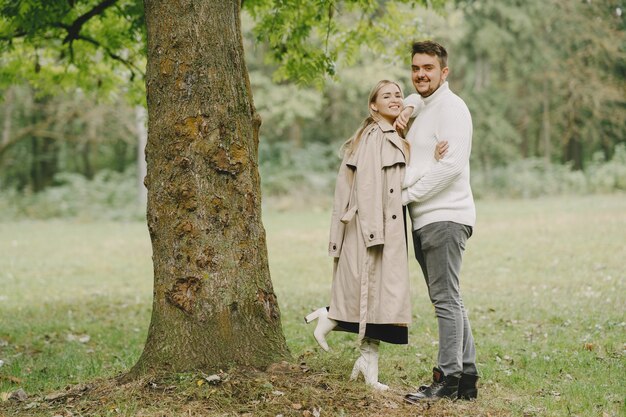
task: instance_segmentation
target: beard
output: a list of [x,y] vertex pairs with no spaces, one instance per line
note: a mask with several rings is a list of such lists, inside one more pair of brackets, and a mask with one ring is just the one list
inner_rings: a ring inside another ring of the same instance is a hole
[[[432,80],[428,78],[419,78],[414,85],[418,93],[423,97],[427,97],[433,94],[443,83],[443,79],[440,79],[438,84],[435,87],[431,82]],[[422,91],[420,91],[419,83],[426,83],[421,86]]]

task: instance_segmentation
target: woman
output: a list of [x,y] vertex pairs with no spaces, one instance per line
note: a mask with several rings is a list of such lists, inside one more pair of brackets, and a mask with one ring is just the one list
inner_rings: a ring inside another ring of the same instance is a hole
[[369,115],[357,131],[343,146],[344,153],[337,179],[331,225],[329,254],[335,258],[330,308],[319,308],[304,319],[307,323],[319,319],[314,335],[321,347],[328,352],[325,335],[333,329],[359,333],[360,355],[353,367],[351,380],[363,374],[366,384],[378,390],[387,390],[388,386],[378,381],[378,348],[381,341],[405,345],[408,341],[408,327],[411,317],[408,270],[407,247],[401,192],[409,150],[408,143],[393,129],[393,124],[403,107],[403,95],[400,86],[393,81],[381,80],[370,92],[368,104]]

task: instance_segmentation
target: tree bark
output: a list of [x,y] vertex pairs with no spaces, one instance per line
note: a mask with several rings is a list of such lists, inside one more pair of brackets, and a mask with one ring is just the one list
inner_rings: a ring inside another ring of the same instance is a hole
[[147,173],[145,153],[145,149],[147,140],[146,121],[146,112],[144,107],[137,105],[135,108],[137,139],[137,174],[138,180],[137,184],[138,198],[138,202],[144,207],[147,203],[147,191],[144,183],[144,179]]
[[9,87],[5,92],[3,102],[4,100],[4,114],[3,121],[2,136],[0,142],[0,156],[1,154],[1,150],[8,146],[10,142],[11,136],[12,127],[13,109],[13,101],[14,96],[13,91],[13,87]]
[[546,166],[549,166],[551,162],[551,133],[550,96],[549,92],[551,87],[547,78],[545,78],[544,81],[542,109],[542,130],[541,128],[543,145],[544,162]]
[[260,184],[258,170],[258,131],[261,120],[254,109],[241,38],[239,0],[213,2],[144,0],[148,39],[148,60],[146,78],[148,113],[148,142],[146,147],[148,200],[147,219],[152,243],[154,270],[154,295],[152,317],[144,352],[128,376],[138,376],[151,370],[178,371],[201,369],[212,371],[232,365],[266,366],[289,355],[281,326],[280,313],[269,275],[265,235],[261,220]]

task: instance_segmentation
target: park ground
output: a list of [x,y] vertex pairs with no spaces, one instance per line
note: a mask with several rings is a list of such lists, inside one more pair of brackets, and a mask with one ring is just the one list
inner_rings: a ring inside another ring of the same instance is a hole
[[476,340],[481,375],[479,400],[472,402],[445,402],[417,407],[401,403],[402,395],[430,377],[437,350],[437,325],[417,263],[411,262],[413,317],[409,346],[382,345],[380,379],[392,388],[382,395],[346,378],[358,353],[353,334],[330,334],[331,353],[320,351],[312,337],[312,329],[301,318],[312,309],[328,303],[332,265],[326,253],[329,218],[328,208],[282,209],[268,203],[264,210],[271,274],[280,305],[284,330],[293,358],[291,362],[276,364],[266,370],[237,369],[207,370],[184,374],[156,376],[124,385],[116,379],[132,366],[141,353],[150,318],[152,287],[151,247],[144,222],[109,223],[74,220],[0,222],[0,416],[420,416],[626,416],[626,194],[604,196],[558,197],[527,200],[479,200],[478,222],[466,252],[461,286]]

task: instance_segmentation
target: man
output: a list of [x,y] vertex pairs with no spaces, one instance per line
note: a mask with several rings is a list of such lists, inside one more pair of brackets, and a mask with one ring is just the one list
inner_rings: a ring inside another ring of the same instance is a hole
[[[408,204],[412,225],[415,255],[421,267],[438,320],[439,336],[438,364],[433,370],[433,383],[405,396],[406,401],[412,403],[443,398],[473,399],[477,397],[476,383],[478,378],[475,349],[469,321],[461,298],[459,282],[463,251],[475,223],[475,208],[469,180],[469,163],[472,135],[472,122],[470,113],[463,100],[450,91],[446,79],[448,75],[447,52],[443,46],[431,41],[413,43],[412,64],[412,82],[420,96],[412,95],[405,100],[406,107],[396,122],[397,128],[406,128],[409,117],[417,115],[406,136],[411,148],[411,158],[407,168],[403,192],[403,203]],[[448,143],[448,152],[438,162],[432,157],[436,143],[445,139]]]

